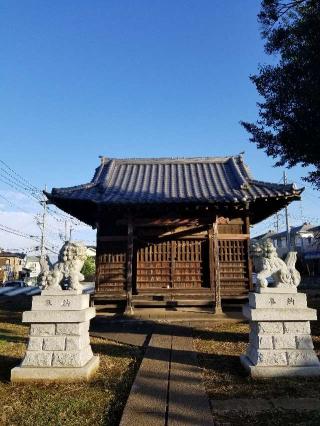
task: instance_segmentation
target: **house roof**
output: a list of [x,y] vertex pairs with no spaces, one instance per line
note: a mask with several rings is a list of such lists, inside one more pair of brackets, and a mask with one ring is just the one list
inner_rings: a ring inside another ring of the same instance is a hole
[[257,235],[253,237],[252,236],[252,240],[264,240],[269,238],[273,238],[276,234],[277,235],[274,231],[270,230],[265,233]]
[[41,256],[27,256],[26,261],[26,263],[31,262],[40,262]]
[[86,184],[67,188],[55,188],[48,195],[50,199],[88,200],[105,204],[120,204],[189,203],[231,202],[250,201],[261,198],[298,195],[302,192],[292,184],[285,185],[259,181],[252,178],[247,167],[243,162],[241,156],[234,157],[177,158],[137,159],[110,159],[103,157],[100,165],[97,169],[91,182]]
[[0,251],[0,257],[13,257],[23,259],[27,256],[23,253],[4,251]]
[[[290,230],[290,234],[291,236],[302,233],[300,234],[311,232],[315,233],[320,231],[320,226],[316,226],[312,224],[307,223],[303,223],[303,224],[296,226],[291,227]],[[256,236],[252,239],[259,240],[266,239],[268,238],[275,239],[288,236],[287,235],[287,231],[275,232],[270,230],[267,233]]]
[[[319,230],[319,226],[316,226],[312,224],[307,223],[303,223],[302,225],[295,226],[290,228],[290,233],[291,235],[295,235],[299,233],[310,232],[316,232]],[[285,237],[287,234],[286,230],[281,232],[272,234],[272,238],[276,238]]]

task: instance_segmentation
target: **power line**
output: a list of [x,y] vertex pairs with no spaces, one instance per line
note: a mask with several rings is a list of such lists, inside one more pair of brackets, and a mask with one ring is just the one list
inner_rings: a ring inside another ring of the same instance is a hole
[[23,177],[9,166],[9,165],[2,160],[0,158],[0,162],[15,175],[21,180],[27,184],[30,187],[39,192],[41,192],[41,190],[32,184],[26,179]]
[[[32,184],[18,173],[15,170],[2,160],[0,161],[8,170],[1,168],[0,170],[4,171],[7,174],[11,177],[11,179],[4,175],[0,175],[2,177],[1,181],[12,187],[17,190],[21,191],[22,190],[34,199],[41,203],[43,199],[43,192],[38,188]],[[80,221],[79,221],[68,214],[58,211],[56,207],[53,208],[49,207],[47,208],[48,214],[70,220],[76,225],[80,224]]]
[[17,236],[23,237],[29,239],[40,241],[40,237],[38,236],[33,235],[29,235],[23,232],[7,226],[6,225],[0,224],[0,229],[1,231],[13,234]]
[[[55,207],[49,207],[47,204],[47,199],[43,195],[43,191],[42,191],[18,173],[11,167],[7,163],[0,159],[0,163],[5,166],[6,170],[2,167],[0,170],[6,174],[4,175],[0,173],[0,181],[4,183],[14,189],[20,192],[23,191],[24,195],[36,202],[44,207],[44,203],[46,203],[46,214],[54,219],[56,222],[61,223],[62,220],[67,220],[73,224],[74,226],[78,226],[82,223],[70,215],[61,212]],[[87,227],[89,225],[83,224]],[[59,228],[59,235],[61,231]],[[71,229],[71,223],[69,228]]]
[[[1,194],[0,193],[0,198],[1,198],[5,201],[12,207],[18,209],[22,212],[28,214],[32,214],[32,212],[28,212],[7,198]],[[59,235],[62,231],[61,232],[61,227],[59,228],[54,227],[52,224],[48,224],[49,228],[52,228],[53,230],[52,234],[58,233],[57,234]],[[62,220],[63,219],[59,219],[58,222],[61,222]],[[54,219],[56,219],[55,216]]]
[[7,202],[11,207],[16,208],[20,210],[25,213],[29,214],[31,212],[28,212],[20,207],[20,206],[17,205],[7,198],[1,194],[0,193],[0,198],[1,198]]

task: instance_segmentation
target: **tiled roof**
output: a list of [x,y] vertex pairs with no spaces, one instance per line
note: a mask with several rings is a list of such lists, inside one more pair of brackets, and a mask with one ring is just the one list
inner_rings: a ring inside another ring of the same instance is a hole
[[119,204],[174,203],[204,203],[252,201],[260,198],[279,197],[298,195],[302,192],[292,184],[284,185],[257,181],[252,178],[241,156],[231,157],[179,158],[133,159],[110,159],[102,157],[101,164],[96,170],[93,178],[90,183],[73,187],[53,189],[49,197],[53,201],[60,199],[91,201],[113,205]]
[[[318,226],[308,223],[303,223],[302,225],[294,226],[290,228],[290,235],[295,236],[293,235],[307,233],[312,233],[317,234],[320,230],[320,226],[316,225]],[[268,238],[275,239],[288,236],[287,235],[287,231],[275,232],[270,230],[266,233],[262,234],[253,237],[253,239],[258,240],[263,240]]]
[[15,257],[23,259],[26,255],[23,253],[12,252],[4,251],[0,251],[0,257]]
[[[311,232],[315,232],[319,231],[319,226],[311,225],[313,224],[303,223],[304,224],[298,226],[294,226],[290,228],[290,233],[292,236],[298,234],[302,233],[300,234]],[[284,237],[288,234],[285,230],[277,233],[273,232],[271,236],[270,234],[270,238],[274,239]],[[263,237],[261,236],[258,237],[254,237],[257,238],[257,239]]]

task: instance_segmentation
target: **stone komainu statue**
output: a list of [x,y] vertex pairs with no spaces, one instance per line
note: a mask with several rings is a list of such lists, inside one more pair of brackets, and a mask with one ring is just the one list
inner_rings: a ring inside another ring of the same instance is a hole
[[86,258],[86,248],[82,243],[66,242],[62,247],[59,254],[58,260],[51,268],[46,259],[42,258],[40,262],[42,270],[40,280],[44,289],[61,289],[62,283],[67,282],[71,290],[80,290],[81,288],[80,282],[85,278],[80,272]]
[[268,278],[272,278],[274,284],[271,286],[279,288],[288,288],[297,287],[300,283],[301,279],[299,271],[295,267],[297,256],[297,252],[289,252],[284,262],[281,258],[279,258],[275,247],[270,239],[267,239],[260,243],[254,241],[251,245],[251,253],[255,269],[257,273],[257,280],[256,287],[257,291],[260,287],[264,288],[268,286]]

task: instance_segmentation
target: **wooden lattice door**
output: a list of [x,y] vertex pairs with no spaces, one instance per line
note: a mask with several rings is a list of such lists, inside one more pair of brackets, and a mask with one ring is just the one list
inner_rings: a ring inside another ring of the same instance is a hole
[[203,262],[205,245],[205,241],[199,240],[181,240],[173,242],[173,255],[174,253],[172,264],[172,287],[177,288],[200,288],[203,284],[204,281],[203,276],[204,273],[203,268]]
[[137,290],[141,289],[156,288],[198,288],[202,286],[204,281],[203,276],[203,262],[205,245],[205,241],[195,240],[177,240],[151,244],[147,246],[142,247],[137,250],[137,263],[136,272],[137,270],[136,280]]
[[119,292],[124,292],[126,287],[126,246],[117,246],[116,244],[108,243],[100,246],[97,254],[97,258],[96,262],[97,266],[96,277],[96,291],[104,293],[112,291]]
[[236,239],[232,240],[228,239],[220,239],[218,244],[219,248],[220,282],[221,280],[221,295],[226,297],[246,295],[249,288],[248,265],[248,245],[246,239]]
[[136,283],[137,289],[160,288],[170,288],[171,284],[171,255],[172,251],[171,246],[171,242],[160,242],[162,243],[152,244],[137,249]]

